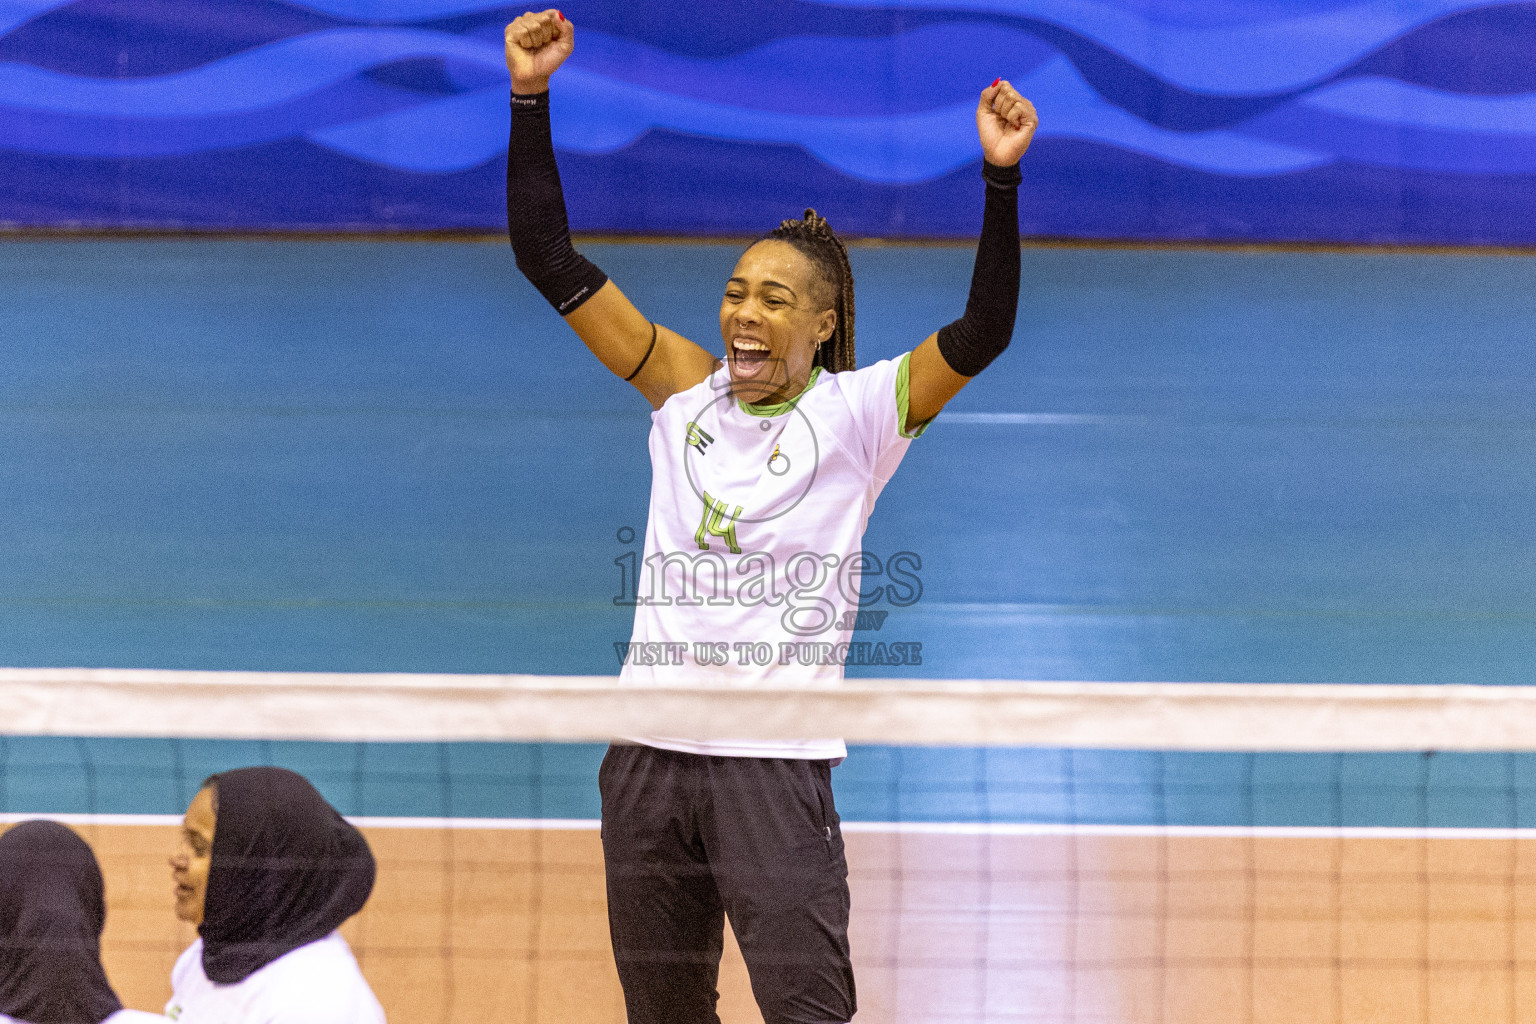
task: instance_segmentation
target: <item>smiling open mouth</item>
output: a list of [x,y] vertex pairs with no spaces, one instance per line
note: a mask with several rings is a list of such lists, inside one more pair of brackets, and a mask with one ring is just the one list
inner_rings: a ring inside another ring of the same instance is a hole
[[754,339],[744,338],[737,338],[732,341],[731,350],[732,366],[738,376],[755,376],[768,361],[770,350],[766,343]]

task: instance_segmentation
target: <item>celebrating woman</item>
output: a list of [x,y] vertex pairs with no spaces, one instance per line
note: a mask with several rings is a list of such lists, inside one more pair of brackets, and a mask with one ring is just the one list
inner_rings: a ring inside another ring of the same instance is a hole
[[171,860],[178,918],[196,925],[200,937],[179,957],[172,974],[173,995],[165,1013],[180,1024],[383,1024],[385,1016],[337,927],[363,908],[375,881],[375,862],[366,841],[300,774],[274,767],[253,767],[218,774],[206,780],[185,813],[179,848]]
[[[855,368],[853,275],[843,243],[815,211],[784,222],[745,250],[725,283],[719,318],[725,361],[644,315],[571,244],[549,122],[549,78],[574,50],[574,27],[556,10],[516,18],[504,34],[512,87],[507,199],[510,237],[519,268],[608,370],[634,386],[654,408],[649,444],[653,477],[643,563],[652,575],[640,583],[624,680],[709,679],[732,683],[839,680],[852,650],[849,616],[873,563],[860,550],[868,514],[911,443],[954,395],[1001,353],[1011,338],[1019,289],[1018,164],[1038,125],[1033,105],[1000,79],[981,91],[976,114],[986,186],[983,225],[966,313],[898,358]],[[730,917],[766,1024],[831,1024],[851,1019],[856,1004],[848,940],[847,868],[830,785],[830,766],[847,753],[841,739],[756,740],[646,737],[612,747],[601,768],[602,828],[611,935],[630,1024],[714,1024],[724,914]]]

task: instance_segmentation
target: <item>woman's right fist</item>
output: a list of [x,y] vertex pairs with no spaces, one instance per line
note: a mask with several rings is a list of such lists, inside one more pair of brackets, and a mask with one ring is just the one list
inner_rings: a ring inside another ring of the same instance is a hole
[[550,76],[572,53],[574,46],[574,28],[556,8],[539,13],[525,13],[506,27],[504,37],[507,65],[512,78],[513,91],[522,94],[535,94],[547,90]]

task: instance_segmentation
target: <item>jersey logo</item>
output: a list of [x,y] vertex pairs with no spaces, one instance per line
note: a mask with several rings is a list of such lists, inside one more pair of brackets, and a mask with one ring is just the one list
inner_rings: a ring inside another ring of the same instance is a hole
[[701,455],[705,453],[706,449],[715,439],[694,422],[688,422],[686,430],[686,444],[697,448]]
[[699,527],[695,534],[695,540],[700,550],[710,550],[709,536],[719,537],[725,540],[731,553],[740,555],[741,549],[737,541],[735,528],[737,519],[743,514],[743,506],[736,506],[734,513],[727,513],[727,504],[712,497],[705,491],[702,495],[703,503],[703,513]]

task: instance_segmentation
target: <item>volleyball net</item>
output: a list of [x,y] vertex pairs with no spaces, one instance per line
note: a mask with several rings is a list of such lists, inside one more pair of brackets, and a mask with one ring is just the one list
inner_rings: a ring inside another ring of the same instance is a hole
[[[853,947],[861,1021],[1510,1021],[1536,1015],[1536,712],[1536,687],[1028,683],[852,679],[837,687],[620,686],[614,678],[220,673],[42,669],[0,671],[0,824],[42,816],[64,819],[92,842],[106,874],[109,908],[103,956],[126,1004],[157,1010],[168,992],[169,966],[193,936],[173,919],[166,859],[184,806],[209,773],[249,764],[279,764],[301,772],[367,833],[380,865],[373,899],[344,930],[392,1021],[621,1021],[625,1018],[607,935],[596,775],[608,736],[655,734],[762,739],[843,734],[850,756],[832,775],[850,866]],[[740,958],[728,938],[720,1014],[725,1022],[759,1020]]]

